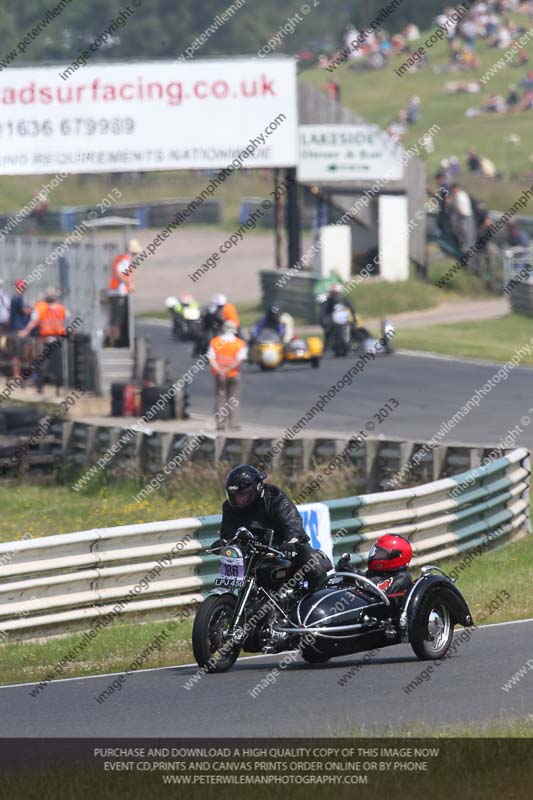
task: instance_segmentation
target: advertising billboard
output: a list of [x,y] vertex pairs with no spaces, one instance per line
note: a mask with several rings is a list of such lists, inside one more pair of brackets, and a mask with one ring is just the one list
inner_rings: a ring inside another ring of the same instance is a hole
[[243,167],[291,167],[297,164],[297,119],[296,66],[292,59],[278,57],[261,61],[246,58],[193,61],[189,63],[163,62],[108,64],[35,68],[11,68],[0,72],[0,174],[28,174],[64,172],[104,172],[224,168],[238,157]]

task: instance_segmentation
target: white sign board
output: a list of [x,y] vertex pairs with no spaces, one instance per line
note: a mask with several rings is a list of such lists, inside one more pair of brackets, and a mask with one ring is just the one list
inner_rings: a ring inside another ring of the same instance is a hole
[[322,124],[318,125],[302,125],[299,129],[300,147],[298,165],[298,180],[304,182],[372,181],[385,178],[391,181],[401,180],[404,175],[404,169],[400,161],[403,150],[397,143],[393,142],[386,132],[374,125],[351,125]]
[[330,514],[328,506],[322,503],[308,503],[310,504],[299,505],[298,510],[302,518],[305,530],[311,541],[311,546],[315,549],[320,549],[327,555],[333,565],[333,543],[331,533],[331,527]]
[[407,198],[402,196],[380,195],[379,200],[379,253],[380,275],[382,279],[395,282],[409,280],[409,227]]
[[273,58],[259,62],[251,59],[225,59],[185,63],[163,62],[86,65],[73,72],[68,70],[69,65],[41,68],[10,68],[0,72],[0,174],[28,174],[66,172],[107,172],[186,169],[223,169],[237,159],[242,167],[292,167],[297,163],[297,107],[295,62],[288,58]]

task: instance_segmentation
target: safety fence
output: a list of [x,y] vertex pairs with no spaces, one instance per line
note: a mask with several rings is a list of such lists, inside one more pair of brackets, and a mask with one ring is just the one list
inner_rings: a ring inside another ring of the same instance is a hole
[[[476,467],[487,457],[503,456],[508,450],[497,447],[449,444],[429,448],[422,442],[377,438],[353,439],[323,435],[304,437],[283,441],[273,436],[245,436],[157,430],[157,423],[151,423],[149,432],[139,432],[126,424],[114,424],[111,420],[104,425],[78,421],[64,423],[63,446],[63,459],[79,468],[94,464],[119,441],[125,442],[108,467],[115,477],[157,474],[170,462],[182,453],[186,454],[187,463],[198,466],[216,463],[232,466],[241,463],[269,462],[271,468],[283,473],[289,478],[326,469],[331,462],[342,461],[342,465],[350,471],[350,480],[355,493],[372,492],[435,481]],[[391,486],[391,481],[399,472],[404,478]]]
[[[219,559],[204,552],[218,532],[220,515],[93,530],[0,544],[0,641],[47,636],[94,626],[99,619],[115,614],[127,621],[167,617],[175,607],[197,605],[212,587]],[[517,449],[505,457],[454,477],[408,489],[332,500],[320,505],[329,509],[330,525],[335,560],[344,552],[354,553],[356,564],[362,564],[372,543],[383,533],[393,530],[409,538],[414,550],[414,566],[438,562],[445,558],[470,551],[487,542],[501,543],[530,532],[529,509],[530,464],[528,450]]]
[[[188,209],[194,198],[177,198],[148,203],[114,203],[112,207],[103,211],[98,206],[67,206],[57,209],[48,209],[41,214],[38,223],[34,217],[28,216],[12,227],[13,231],[18,237],[34,233],[36,229],[43,234],[65,232],[70,233],[81,223],[96,216],[119,216],[134,221],[141,228],[162,228],[169,224],[178,213]],[[217,200],[207,200],[198,208],[183,218],[183,223],[206,224],[219,224],[221,220],[221,203]],[[15,217],[17,211],[10,214],[0,214],[0,230],[7,226],[7,232],[12,231],[9,222]]]
[[533,316],[533,249],[529,247],[525,248],[511,248],[505,251],[504,266],[504,293],[509,299],[512,312]]

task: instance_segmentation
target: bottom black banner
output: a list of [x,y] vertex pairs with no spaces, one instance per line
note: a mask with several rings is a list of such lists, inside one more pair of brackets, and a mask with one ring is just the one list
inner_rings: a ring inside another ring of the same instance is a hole
[[228,739],[215,740],[151,739],[3,739],[0,749],[0,797],[49,800],[116,799],[183,797],[192,799],[250,797],[256,800],[289,797],[304,800],[310,797],[375,798],[388,791],[412,800],[438,800],[458,796],[463,800],[475,799],[522,800],[533,795],[533,739],[356,738],[352,739]]

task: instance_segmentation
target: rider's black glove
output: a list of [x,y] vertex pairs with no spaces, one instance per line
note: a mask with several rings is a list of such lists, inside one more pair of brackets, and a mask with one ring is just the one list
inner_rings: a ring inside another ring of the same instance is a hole
[[220,549],[226,546],[227,542],[224,538],[220,538],[216,540],[210,545],[209,549],[215,549],[220,548]]
[[288,556],[292,556],[296,552],[300,542],[299,538],[293,537],[288,541],[284,542],[279,546],[279,550],[284,553]]

